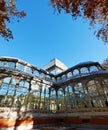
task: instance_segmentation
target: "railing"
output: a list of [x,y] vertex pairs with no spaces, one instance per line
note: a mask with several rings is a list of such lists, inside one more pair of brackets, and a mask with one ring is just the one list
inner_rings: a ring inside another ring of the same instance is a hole
[[100,108],[81,108],[69,110],[54,110],[56,111],[52,110],[48,110],[34,109],[29,109],[25,111],[25,110],[21,108],[19,111],[19,108],[9,107],[0,107],[0,113],[11,111],[15,111],[19,112],[17,111],[22,112],[26,112],[27,113],[28,112],[39,113],[37,112],[42,113],[54,113],[52,114],[61,113],[78,113],[82,112],[80,113],[91,112],[108,112],[108,107]]
[[18,59],[14,59],[10,58],[6,57],[8,58],[4,57],[6,58],[2,57],[4,58],[0,58],[0,69],[3,69],[1,70],[6,69],[9,71],[9,70],[12,71],[16,72],[14,71],[18,72],[19,71],[21,73],[25,74],[29,76],[37,77],[44,80],[48,81],[52,81],[53,77],[54,78],[53,74],[51,74],[48,72],[44,70],[30,64],[25,62]]

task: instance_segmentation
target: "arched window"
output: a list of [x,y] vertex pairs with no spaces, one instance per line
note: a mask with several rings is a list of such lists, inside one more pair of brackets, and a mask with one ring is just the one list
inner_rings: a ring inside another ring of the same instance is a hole
[[87,83],[87,84],[89,95],[92,97],[98,96],[97,86],[96,85],[94,80],[92,80]]
[[64,110],[64,92],[62,88],[59,88],[57,92],[58,98],[58,110]]
[[93,72],[98,71],[98,67],[96,66],[90,66],[89,70],[90,68],[90,72]]
[[61,88],[59,88],[57,92],[58,96],[58,98],[65,96],[64,95],[63,89]]
[[57,110],[57,99],[56,90],[53,88],[51,88],[50,95],[50,110],[55,111]]
[[84,67],[80,69],[81,73],[89,73],[88,68],[86,67]]
[[85,98],[85,93],[84,88],[82,83],[77,83],[74,87],[74,91],[76,102],[77,107],[81,108],[85,106],[86,105]]
[[4,62],[2,61],[0,61],[0,67],[3,67],[4,66]]
[[37,109],[35,110],[40,109],[41,98],[41,94],[40,90],[41,92],[40,86],[37,82],[33,81],[35,82],[32,82],[31,89],[29,92],[29,95],[28,100],[29,98],[28,103],[29,110],[30,109]]
[[74,100],[73,102],[74,98],[73,100],[74,94],[73,93],[72,86],[67,86],[65,89],[65,101],[67,102],[65,102],[68,109],[71,109],[75,106],[73,106],[74,104]]
[[67,75],[68,79],[70,77],[72,77],[72,73],[70,71]]
[[25,70],[23,70],[27,73],[32,74],[32,68],[31,68],[27,66],[25,66]]
[[62,75],[62,79],[66,79],[67,78],[66,75]]
[[26,81],[22,80],[19,82],[19,86],[16,87],[18,87],[16,91],[16,96],[18,96],[22,95],[27,96],[28,94],[29,83]]
[[44,94],[44,101],[43,106],[44,110],[49,110],[49,89],[46,85],[45,87]]
[[35,76],[39,76],[39,72],[36,70],[34,70],[33,73]]
[[104,96],[103,93],[104,95],[103,90],[101,86],[98,81],[94,80],[92,80],[87,83],[87,84],[89,95],[91,98],[91,103],[92,107],[103,107],[104,103],[103,105],[104,100]]
[[40,78],[45,79],[45,74],[41,72],[39,75]]
[[79,71],[80,70],[77,69],[73,70],[73,76],[79,75]]
[[50,97],[55,98],[56,98],[56,90],[53,88],[52,88],[50,93]]
[[16,69],[23,71],[24,69],[24,65],[20,63],[18,63],[18,66],[17,64]]
[[8,91],[8,95],[12,96],[12,94],[13,96],[15,91],[16,85],[16,79],[14,79],[12,78],[9,84]]
[[6,77],[8,78],[4,78],[3,81],[5,83],[9,84],[9,83],[11,79],[11,77]]
[[5,107],[12,106],[13,105],[12,100],[13,102],[16,87],[16,80],[10,77],[8,77],[4,79],[0,87],[0,105],[3,106],[7,106]]
[[7,94],[11,80],[11,77],[6,77],[8,78],[4,78],[2,83],[0,87],[0,95],[4,95],[5,96]]
[[53,77],[51,78],[54,83],[56,81],[55,77]]
[[6,62],[5,66],[11,68],[15,68],[15,63],[13,62]]
[[57,77],[57,81],[60,81],[61,79],[61,77]]
[[45,75],[45,79],[48,80],[52,79],[51,78],[49,75]]
[[45,97],[49,98],[49,89],[46,85],[45,92],[46,97],[45,95]]
[[28,101],[28,93],[29,83],[27,81],[21,80],[19,83],[19,87],[17,84],[16,88],[15,92],[16,90],[15,95],[15,97],[13,106],[16,107],[18,107],[20,102],[20,107],[23,106],[24,108],[27,107]]

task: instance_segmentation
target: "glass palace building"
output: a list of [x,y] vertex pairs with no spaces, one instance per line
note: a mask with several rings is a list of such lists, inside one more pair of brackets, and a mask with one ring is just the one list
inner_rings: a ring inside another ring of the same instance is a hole
[[88,124],[97,127],[99,126],[107,128],[108,120],[108,71],[103,69],[101,65],[97,62],[91,62],[91,61],[78,64],[70,68],[69,68],[56,58],[52,60],[42,68],[42,69],[21,60],[16,58],[8,57],[0,57],[0,128],[3,129],[18,127],[24,127],[26,124],[26,130],[32,127],[38,128],[40,127],[58,124],[60,125],[67,126],[69,125],[75,127],[85,124]]

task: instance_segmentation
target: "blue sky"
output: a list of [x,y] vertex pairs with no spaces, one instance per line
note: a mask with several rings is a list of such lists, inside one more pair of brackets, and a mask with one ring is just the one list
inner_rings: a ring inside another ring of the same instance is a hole
[[54,10],[52,8],[49,4],[49,0],[29,0],[31,1],[24,0],[22,3],[22,0],[18,0],[18,7],[19,9],[23,9],[27,12],[27,16],[18,23],[13,23],[9,25],[13,32],[14,36],[14,40],[10,40],[9,42],[4,41],[4,40],[1,36],[0,39],[0,56],[6,56],[15,57],[23,60],[39,67],[42,67],[47,63],[54,58],[58,58],[60,60],[69,67],[73,66],[81,62],[92,61],[97,61],[101,63],[108,57],[108,45],[104,44],[101,40],[99,40],[95,37],[93,33],[93,29],[89,30],[89,24],[80,19],[74,21],[70,15],[63,12],[62,14],[54,14]]

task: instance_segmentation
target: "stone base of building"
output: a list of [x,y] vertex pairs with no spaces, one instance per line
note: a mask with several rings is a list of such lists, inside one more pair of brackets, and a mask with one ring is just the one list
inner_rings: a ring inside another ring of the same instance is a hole
[[38,129],[41,130],[41,128],[55,127],[61,127],[65,129],[63,130],[67,130],[66,128],[85,128],[96,128],[98,130],[104,129],[104,130],[108,129],[108,112],[88,112],[80,113],[82,112],[74,113],[45,113],[27,112],[17,112],[11,111],[13,112],[7,112],[1,113],[0,120],[0,130],[34,130]]
[[[49,118],[45,118],[41,117],[43,118],[31,119],[21,119],[23,120],[19,119],[16,120],[12,119],[0,119],[0,130],[34,130],[32,129],[37,130],[41,130],[42,127],[43,128],[47,128],[51,127],[50,128],[55,126],[59,128],[61,127],[65,130],[69,130],[70,127],[72,129],[70,130],[77,128],[85,128],[83,129],[87,128],[92,129],[92,128],[100,130],[107,130],[108,128],[108,118],[85,118],[87,119],[83,118],[75,118],[71,117],[55,118],[56,117],[52,118],[51,117]],[[57,129],[53,129],[51,130],[55,130]],[[42,129],[43,130],[45,129]]]

